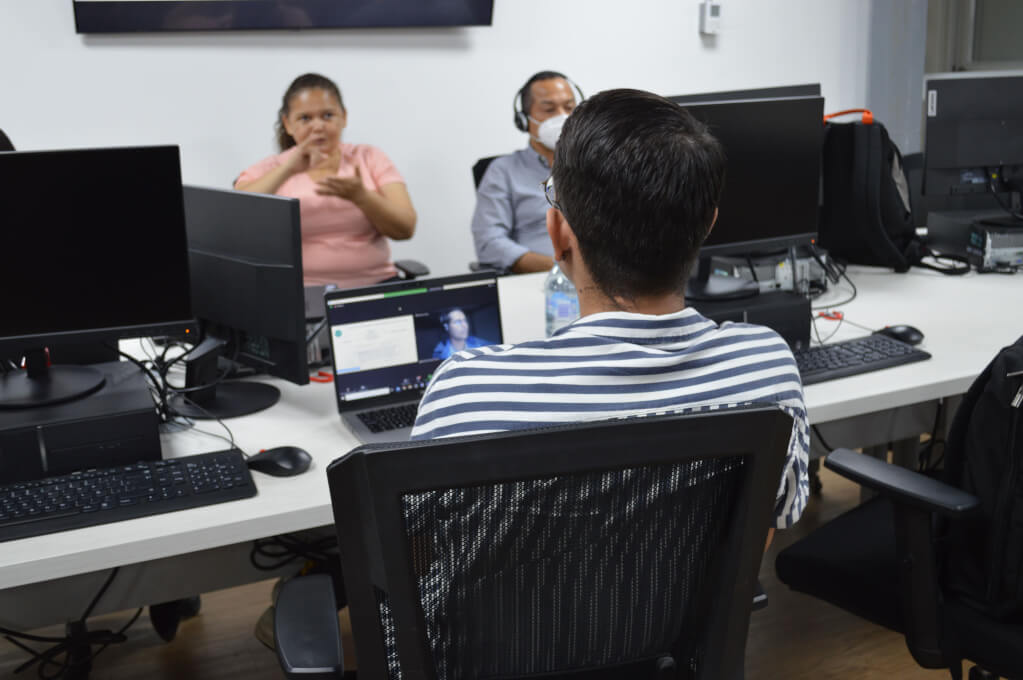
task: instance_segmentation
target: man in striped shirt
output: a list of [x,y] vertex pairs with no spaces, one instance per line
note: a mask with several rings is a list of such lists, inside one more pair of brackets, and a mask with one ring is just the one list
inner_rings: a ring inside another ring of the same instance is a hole
[[679,106],[660,97],[635,90],[609,90],[582,103],[565,124],[546,189],[551,206],[546,223],[560,267],[577,287],[581,318],[546,340],[462,350],[439,366],[420,406],[411,439],[475,434],[663,412],[694,412],[747,405],[776,405],[794,418],[787,461],[777,496],[773,526],[786,529],[798,519],[807,501],[808,428],[799,375],[788,345],[772,330],[755,325],[712,322],[685,305],[684,287],[700,246],[713,225],[726,171],[723,148],[704,126]]

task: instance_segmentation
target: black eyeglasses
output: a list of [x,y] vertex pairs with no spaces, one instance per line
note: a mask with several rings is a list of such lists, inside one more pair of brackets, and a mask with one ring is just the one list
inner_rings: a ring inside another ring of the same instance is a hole
[[557,194],[555,188],[554,189],[553,177],[551,176],[541,183],[545,197],[549,205],[556,209],[563,210],[557,200]]

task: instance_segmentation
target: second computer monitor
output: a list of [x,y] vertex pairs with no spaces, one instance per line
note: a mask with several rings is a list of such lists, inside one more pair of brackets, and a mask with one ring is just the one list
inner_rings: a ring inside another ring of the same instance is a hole
[[817,235],[823,126],[823,99],[819,94],[819,85],[671,97],[705,124],[724,147],[727,161],[725,181],[716,224],[701,248],[699,265],[687,289],[688,298],[702,300],[751,296],[760,289],[752,282],[712,276],[709,261],[712,254],[760,254],[813,243]]
[[225,342],[224,355],[254,369],[300,385],[308,383],[299,205],[297,199],[185,185],[184,198],[194,311],[202,323],[204,335],[219,338]]
[[702,253],[742,253],[761,252],[810,243],[816,238],[818,219],[822,135],[823,99],[817,95],[787,98],[708,102],[684,105],[694,116],[704,122],[724,147],[727,160],[725,183],[716,224],[701,249]]

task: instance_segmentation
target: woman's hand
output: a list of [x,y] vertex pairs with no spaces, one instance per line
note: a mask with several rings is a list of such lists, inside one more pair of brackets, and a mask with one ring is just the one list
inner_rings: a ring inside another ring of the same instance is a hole
[[367,189],[363,183],[359,166],[355,164],[355,174],[350,177],[327,177],[317,182],[316,194],[338,197],[360,205],[367,194]]
[[293,174],[303,172],[323,166],[330,160],[330,154],[324,152],[320,145],[326,137],[311,135],[296,145],[296,152],[289,157],[288,168]]

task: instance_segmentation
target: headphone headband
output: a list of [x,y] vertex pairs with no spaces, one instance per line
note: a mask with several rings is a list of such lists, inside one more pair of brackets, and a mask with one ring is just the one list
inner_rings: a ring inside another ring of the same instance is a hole
[[[527,88],[532,86],[533,83],[548,79],[546,78],[534,80],[533,76],[517,91],[513,100],[514,122],[516,128],[523,132],[528,132],[528,127],[529,119],[528,112],[523,111],[522,106],[523,95]],[[579,97],[577,104],[585,100],[585,96],[580,87],[571,79],[561,74],[551,76],[551,78],[562,78],[572,86]]]

